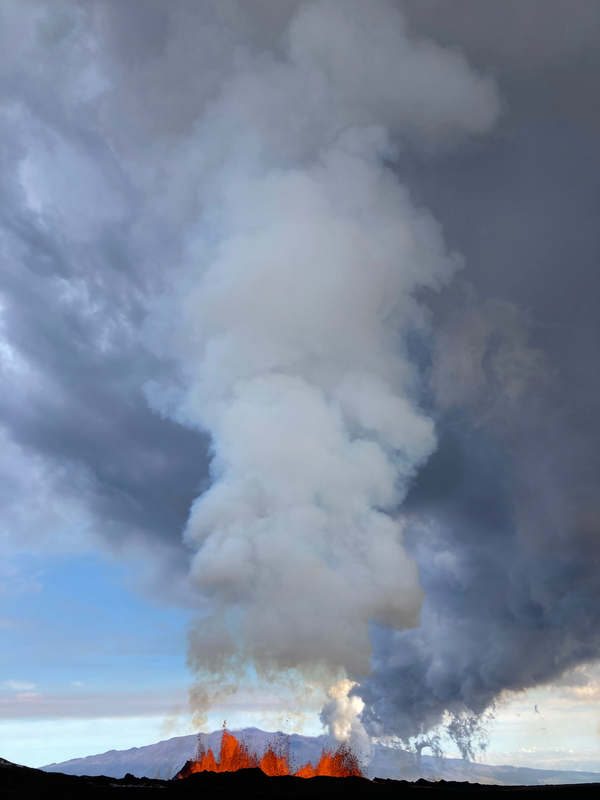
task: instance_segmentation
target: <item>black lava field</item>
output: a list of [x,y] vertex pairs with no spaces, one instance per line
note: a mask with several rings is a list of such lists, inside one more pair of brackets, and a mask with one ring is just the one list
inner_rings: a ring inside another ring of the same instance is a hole
[[522,798],[529,800],[561,800],[565,798],[590,798],[598,796],[599,784],[562,785],[558,786],[485,786],[476,784],[440,781],[433,783],[422,779],[414,783],[398,780],[382,779],[317,777],[308,779],[291,776],[269,777],[259,769],[250,769],[229,773],[196,773],[184,779],[167,781],[138,778],[128,775],[123,778],[72,776],[25,767],[0,759],[0,782],[3,798],[26,798],[33,800],[51,797],[56,798],[119,797],[126,793],[137,798],[153,797],[161,800],[192,797],[222,800],[226,798],[375,798],[409,798],[413,800],[451,800],[456,797],[464,800],[475,795],[479,798],[495,797],[499,800],[502,794],[510,794],[510,800]]

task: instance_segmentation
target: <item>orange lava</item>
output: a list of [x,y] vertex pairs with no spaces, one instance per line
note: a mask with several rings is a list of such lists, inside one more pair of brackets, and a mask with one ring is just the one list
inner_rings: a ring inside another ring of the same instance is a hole
[[240,741],[232,734],[227,731],[224,723],[218,762],[211,749],[205,750],[200,736],[197,755],[195,759],[188,761],[177,777],[184,778],[194,773],[207,771],[214,772],[233,772],[243,769],[259,767],[268,776],[278,776],[293,775],[304,778],[321,776],[340,777],[348,777],[352,776],[363,777],[358,760],[347,745],[342,744],[335,751],[323,749],[321,756],[317,764],[313,766],[310,761],[298,769],[292,768],[290,758],[289,743],[283,738],[274,744],[270,743],[268,748],[262,756],[250,752],[246,744]]
[[357,757],[352,752],[345,744],[341,744],[335,751],[323,749],[319,762],[313,767],[310,761],[293,774],[299,777],[308,778],[320,776],[343,777],[348,777],[352,776],[363,777]]

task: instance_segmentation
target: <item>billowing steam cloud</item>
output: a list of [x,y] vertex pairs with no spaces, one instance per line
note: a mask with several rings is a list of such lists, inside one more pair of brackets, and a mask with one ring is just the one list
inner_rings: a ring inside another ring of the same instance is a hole
[[470,71],[462,57],[407,37],[401,18],[389,4],[327,0],[302,7],[284,36],[284,52],[278,61],[248,63],[228,82],[198,127],[194,150],[211,156],[200,191],[206,210],[190,242],[183,269],[166,309],[167,320],[177,319],[170,352],[180,360],[188,384],[174,410],[177,419],[211,433],[213,484],[194,503],[184,538],[196,550],[191,577],[209,599],[210,613],[198,622],[191,639],[193,665],[215,673],[251,660],[263,672],[327,667],[332,675],[366,676],[370,667],[369,623],[400,631],[418,624],[422,598],[416,564],[403,551],[401,526],[388,515],[402,503],[414,474],[436,447],[433,422],[419,411],[419,378],[407,354],[407,337],[428,324],[414,297],[417,290],[440,288],[461,264],[445,252],[439,227],[426,212],[417,209],[384,160],[394,158],[393,142],[406,136],[421,139],[427,147],[447,145],[462,135],[481,132],[493,123],[499,110],[494,84]]
[[[598,7],[592,0],[463,0],[459,3],[370,0],[5,0],[0,5],[0,474],[2,550],[84,547],[90,536],[115,550],[133,548],[156,568],[155,593],[201,609],[190,640],[190,664],[206,677],[254,668],[268,677],[296,668],[334,684],[321,718],[337,734],[421,735],[454,713],[453,737],[467,746],[479,720],[459,715],[488,709],[501,694],[553,679],[570,667],[600,658],[598,351],[600,347],[597,110]],[[493,66],[507,101],[502,137],[490,137],[500,106],[495,83],[467,63],[460,46],[480,65]]]

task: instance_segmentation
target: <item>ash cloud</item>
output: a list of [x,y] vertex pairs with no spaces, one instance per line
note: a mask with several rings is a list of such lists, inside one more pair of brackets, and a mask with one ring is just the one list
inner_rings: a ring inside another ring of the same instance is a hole
[[[2,525],[6,549],[84,546],[90,538],[118,551],[133,547],[160,566],[159,591],[185,586],[192,553],[191,581],[177,601],[200,604],[203,615],[192,635],[191,663],[196,668],[233,669],[242,657],[260,659],[264,673],[292,666],[343,668],[360,684],[324,714],[328,724],[363,703],[362,723],[371,734],[414,738],[452,714],[484,712],[500,694],[555,679],[569,667],[597,660],[598,424],[598,154],[598,16],[595,2],[494,2],[407,0],[403,3],[144,0],[47,3],[5,0],[0,11],[0,176],[1,322]],[[455,720],[458,739],[471,723]]]
[[[435,301],[435,339],[428,364],[432,405],[437,409],[438,447],[413,486],[402,511],[408,552],[418,561],[425,598],[420,629],[396,634],[374,630],[374,670],[357,691],[365,703],[364,721],[368,730],[411,738],[441,723],[451,715],[482,714],[504,693],[550,683],[574,665],[598,662],[598,592],[594,577],[598,536],[597,500],[599,428],[595,419],[600,386],[594,361],[600,337],[596,308],[599,286],[593,270],[600,251],[600,240],[589,224],[591,209],[600,207],[600,198],[589,174],[600,175],[597,143],[574,125],[544,123],[525,124],[479,167],[476,187],[463,195],[461,214],[455,214],[439,189],[450,182],[449,176],[418,167],[421,188],[443,224],[448,239],[467,256],[462,286]],[[475,174],[463,166],[462,180],[468,184]],[[488,183],[495,186],[493,194],[480,191]],[[535,198],[536,214],[529,212]]]

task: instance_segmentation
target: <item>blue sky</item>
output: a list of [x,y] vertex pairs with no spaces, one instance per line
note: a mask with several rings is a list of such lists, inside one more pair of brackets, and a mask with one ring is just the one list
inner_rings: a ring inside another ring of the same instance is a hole
[[[186,633],[193,612],[160,601],[156,603],[139,587],[140,563],[125,563],[93,550],[83,555],[23,554],[12,559],[13,571],[1,601],[0,658],[0,741],[4,758],[33,767],[113,749],[126,749],[197,731],[188,714],[187,691],[193,679],[186,665]],[[290,711],[277,697],[262,694],[260,698],[245,696],[218,705],[209,716],[209,729],[217,729],[226,717],[233,728],[251,725],[277,727]],[[305,713],[298,728],[309,734],[322,732],[315,707]]]
[[4,637],[2,658],[3,668],[26,683],[34,683],[41,692],[66,692],[85,686],[89,691],[166,688],[187,678],[182,662],[185,651],[185,626],[190,614],[182,609],[151,603],[132,590],[131,583],[136,578],[135,565],[128,567],[96,554],[62,556],[18,555],[13,562],[21,576],[22,586],[3,599]]
[[[61,720],[93,720],[103,716],[125,718],[139,716],[167,719],[169,713],[186,702],[186,690],[190,677],[185,665],[185,638],[189,612],[162,604],[153,604],[129,586],[135,577],[134,564],[128,568],[97,553],[74,556],[22,555],[13,561],[20,574],[20,584],[2,598],[1,664],[2,670],[0,681],[4,720],[12,718],[33,731],[39,719],[49,731],[53,723],[58,734],[61,729]],[[9,748],[18,762],[39,765],[39,758],[27,752],[29,742],[14,749],[10,725],[2,730],[3,744]],[[64,753],[58,737],[45,735],[48,751],[54,746]],[[80,754],[92,745],[83,738],[73,745]]]

